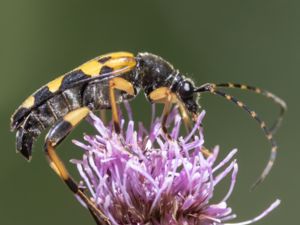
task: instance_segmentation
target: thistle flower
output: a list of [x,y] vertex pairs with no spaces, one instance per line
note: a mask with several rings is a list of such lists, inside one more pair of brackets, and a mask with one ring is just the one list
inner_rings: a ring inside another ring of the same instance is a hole
[[[117,135],[110,126],[105,126],[99,118],[92,113],[88,120],[97,130],[99,134],[91,136],[85,134],[84,139],[87,143],[73,142],[84,150],[83,159],[70,161],[76,164],[83,181],[84,187],[88,189],[93,200],[97,206],[109,219],[111,224],[118,225],[125,224],[146,225],[163,225],[167,224],[194,225],[210,225],[227,224],[244,225],[253,223],[265,216],[281,203],[277,199],[271,206],[258,216],[253,219],[238,223],[226,223],[236,217],[232,210],[226,203],[230,196],[235,185],[238,169],[238,165],[234,156],[238,150],[232,150],[224,159],[217,163],[219,148],[215,147],[209,156],[203,155],[204,145],[204,139],[200,125],[205,113],[201,113],[191,132],[185,137],[180,136],[181,118],[175,109],[169,117],[169,124],[172,141],[165,137],[161,130],[159,119],[155,119],[149,131],[140,123],[136,132],[130,111],[129,112],[129,122],[126,128],[124,118],[122,122],[122,135]],[[222,200],[215,203],[211,202],[216,185],[226,177],[231,175],[231,182],[228,192]]]

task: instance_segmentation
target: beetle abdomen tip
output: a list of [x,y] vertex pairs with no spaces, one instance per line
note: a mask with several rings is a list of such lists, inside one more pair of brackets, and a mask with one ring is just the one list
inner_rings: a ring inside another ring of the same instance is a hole
[[34,137],[32,133],[28,132],[22,128],[20,128],[17,130],[16,137],[16,145],[17,151],[21,153],[27,160],[31,160],[33,142],[34,141]]

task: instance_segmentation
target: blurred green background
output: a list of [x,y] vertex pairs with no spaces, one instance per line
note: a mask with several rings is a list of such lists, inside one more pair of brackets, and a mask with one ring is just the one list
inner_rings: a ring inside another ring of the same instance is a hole
[[[276,137],[280,146],[278,158],[269,178],[252,193],[248,189],[261,172],[269,156],[269,146],[257,124],[238,108],[218,97],[203,95],[201,99],[201,106],[206,109],[205,127],[206,145],[210,147],[219,144],[223,155],[233,148],[238,147],[239,175],[237,185],[229,203],[238,215],[238,222],[255,216],[277,198],[282,200],[281,206],[257,224],[297,224],[298,218],[300,180],[298,175],[300,154],[296,140],[299,136],[299,110],[300,52],[300,2],[288,0],[216,1],[181,1],[177,0],[151,1],[81,1],[1,0],[0,7],[0,49],[1,81],[0,96],[1,152],[0,175],[1,179],[0,218],[0,225],[71,224],[94,224],[87,211],[83,209],[53,172],[49,169],[42,150],[43,136],[35,144],[33,161],[29,165],[21,156],[15,154],[15,134],[9,132],[10,116],[18,105],[37,88],[59,75],[100,54],[122,50],[134,52],[147,51],[157,54],[167,59],[189,76],[199,85],[208,82],[235,82],[255,85],[274,92],[287,101],[289,109],[283,124]],[[236,91],[232,92],[253,107],[269,123],[276,118],[278,110],[271,102],[254,94]],[[65,160],[76,157],[80,151],[70,143],[72,138],[81,139],[82,133],[91,127],[84,123],[61,145],[60,152]],[[142,94],[133,104],[136,118],[140,120],[149,120],[149,109]],[[217,191],[222,194],[229,184],[225,182]]]

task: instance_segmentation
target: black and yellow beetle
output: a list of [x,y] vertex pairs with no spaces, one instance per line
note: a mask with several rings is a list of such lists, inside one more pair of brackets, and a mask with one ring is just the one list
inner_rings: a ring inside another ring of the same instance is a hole
[[[32,146],[35,139],[43,130],[51,126],[45,141],[45,151],[51,166],[54,170],[65,182],[72,191],[85,201],[91,211],[104,220],[108,219],[95,208],[93,204],[78,187],[76,183],[71,177],[56,153],[55,148],[71,131],[74,127],[92,111],[103,109],[111,109],[116,133],[120,132],[117,104],[134,98],[142,88],[149,102],[164,104],[162,120],[162,129],[167,136],[166,120],[170,111],[172,104],[178,104],[184,121],[188,127],[190,119],[189,114],[192,114],[192,118],[196,118],[200,107],[197,102],[199,93],[207,92],[221,96],[245,110],[258,122],[272,146],[270,159],[259,180],[262,181],[268,174],[274,162],[276,156],[277,146],[273,138],[273,133],[279,125],[286,107],[284,101],[267,91],[251,86],[230,83],[220,84],[205,84],[199,87],[195,87],[192,81],[183,75],[168,62],[160,57],[149,53],[139,53],[135,56],[127,52],[116,52],[96,57],[73,70],[55,79],[42,87],[24,101],[11,118],[11,129],[16,132],[16,149],[27,159],[31,159]],[[221,88],[237,88],[252,91],[270,98],[281,107],[281,114],[278,118],[273,129],[268,129],[265,123],[257,116],[256,112],[249,109],[245,104],[233,97],[220,91]]]

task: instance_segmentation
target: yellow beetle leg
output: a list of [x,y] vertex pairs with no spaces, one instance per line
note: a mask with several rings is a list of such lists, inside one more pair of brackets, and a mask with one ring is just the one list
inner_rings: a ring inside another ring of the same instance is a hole
[[95,205],[84,193],[78,186],[76,182],[71,176],[64,164],[61,160],[57,154],[55,149],[59,144],[78,124],[82,120],[89,114],[89,110],[87,107],[83,107],[70,112],[67,114],[51,128],[46,137],[45,146],[45,152],[47,157],[49,161],[50,166],[56,173],[65,183],[73,193],[79,197],[87,206],[95,219],[99,218],[97,219],[100,221],[95,221],[99,224],[110,224],[109,220]]
[[109,82],[109,95],[112,112],[112,116],[114,124],[115,131],[116,133],[120,133],[121,131],[120,127],[120,123],[117,105],[116,101],[115,96],[114,90],[120,90],[125,92],[131,95],[135,95],[135,91],[133,85],[125,79],[120,77],[118,77],[111,79]]
[[162,131],[164,132],[168,139],[172,139],[170,135],[168,133],[166,126],[167,119],[170,113],[171,109],[173,103],[178,103],[179,101],[176,95],[173,93],[171,91],[168,87],[160,87],[151,92],[148,97],[153,103],[163,103],[164,105],[164,110],[163,108],[161,127],[162,125]]

